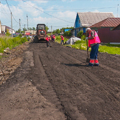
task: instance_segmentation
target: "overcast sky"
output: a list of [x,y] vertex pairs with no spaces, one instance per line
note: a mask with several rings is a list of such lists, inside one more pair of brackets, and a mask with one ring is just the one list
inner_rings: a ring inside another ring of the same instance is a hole
[[13,29],[18,30],[19,28],[19,19],[21,19],[22,28],[24,27],[24,23],[27,28],[27,19],[26,15],[28,15],[28,19],[29,27],[37,27],[35,26],[39,23],[43,23],[46,24],[49,28],[50,31],[51,29],[51,25],[53,30],[54,30],[58,28],[74,26],[76,16],[77,12],[111,12],[113,13],[115,17],[120,17],[120,8],[118,5],[118,4],[120,5],[120,0],[7,0],[8,3],[10,8],[11,9],[9,10],[7,5],[6,0],[0,0],[1,4],[0,5],[0,19],[2,23],[2,25],[6,25],[10,27],[11,27],[11,20],[10,11],[11,10],[13,14]]

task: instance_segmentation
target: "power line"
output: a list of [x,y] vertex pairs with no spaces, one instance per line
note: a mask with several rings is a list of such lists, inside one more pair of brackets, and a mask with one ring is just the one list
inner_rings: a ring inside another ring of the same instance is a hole
[[[12,13],[11,9],[10,8],[8,3],[7,0],[6,1],[7,5],[9,9],[10,13]],[[14,18],[13,13],[12,15],[14,20],[18,23],[20,23]]]
[[[73,23],[74,22],[67,21],[63,19],[57,17],[45,12],[34,6],[32,6],[32,7],[38,10],[39,10],[44,13],[57,19],[61,20],[65,22]],[[23,0],[21,1],[25,2],[27,1]],[[31,6],[30,4],[29,5]]]
[[7,1],[7,0],[6,1],[7,5],[9,9],[10,13],[12,12]]
[[[46,10],[44,11],[58,11],[64,10],[86,10],[86,8],[80,9],[79,8],[75,9],[75,8],[70,9],[62,9],[62,8],[60,9],[56,9]],[[88,10],[93,9],[104,9],[113,8],[117,8],[115,7],[104,7],[100,8],[88,8]]]

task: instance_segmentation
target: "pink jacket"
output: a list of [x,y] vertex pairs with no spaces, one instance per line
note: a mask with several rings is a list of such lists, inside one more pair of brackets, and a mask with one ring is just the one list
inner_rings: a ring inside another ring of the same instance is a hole
[[46,41],[49,41],[49,37],[46,37]]
[[64,40],[64,38],[65,37],[61,36],[61,40]]
[[[96,31],[95,32],[95,37],[92,39],[88,40],[88,46],[91,47],[91,44],[101,43],[100,39]],[[89,33],[89,37],[91,37],[91,33]]]

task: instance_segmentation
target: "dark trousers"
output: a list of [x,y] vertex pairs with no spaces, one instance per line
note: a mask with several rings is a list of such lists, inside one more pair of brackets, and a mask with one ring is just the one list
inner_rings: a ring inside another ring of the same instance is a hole
[[64,44],[64,40],[61,40],[61,44]]
[[98,52],[99,44],[96,44],[92,46],[91,49],[90,55],[90,59],[96,60],[98,55]]
[[55,40],[53,37],[52,39],[53,43]]
[[46,43],[47,47],[51,46],[49,41],[46,40]]

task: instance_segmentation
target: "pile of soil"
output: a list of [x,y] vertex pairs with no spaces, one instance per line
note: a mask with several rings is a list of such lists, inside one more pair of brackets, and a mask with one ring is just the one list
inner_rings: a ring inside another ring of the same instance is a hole
[[23,53],[26,49],[27,50],[28,47],[30,42],[27,42],[23,44],[14,48],[11,50],[10,49],[8,54],[6,53],[5,52],[2,56],[2,59],[0,59],[0,85],[5,83],[6,81],[9,77],[16,69],[16,67],[17,69],[19,65],[20,67],[22,60],[23,62]]

